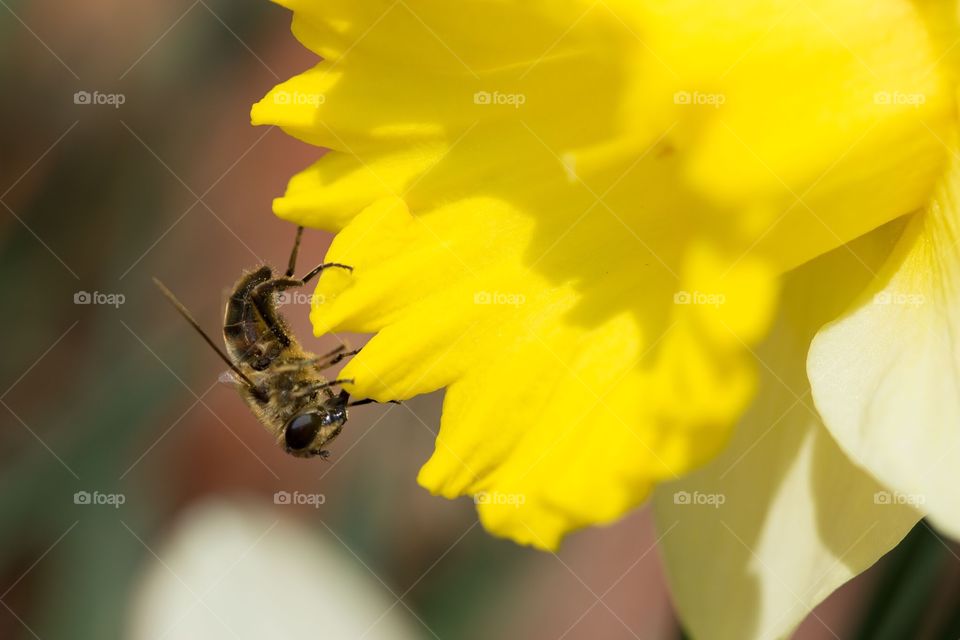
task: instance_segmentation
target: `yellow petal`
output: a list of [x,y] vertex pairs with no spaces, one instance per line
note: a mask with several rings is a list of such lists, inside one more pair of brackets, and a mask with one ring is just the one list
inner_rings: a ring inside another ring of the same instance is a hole
[[306,226],[338,231],[370,201],[407,192],[421,174],[437,163],[445,149],[443,145],[423,145],[367,157],[364,161],[350,154],[331,152],[290,180],[285,195],[273,202],[274,213],[281,218],[295,221]]
[[[280,125],[294,136],[335,151],[292,181],[276,212],[292,221],[339,231],[327,258],[356,268],[323,274],[311,318],[317,334],[344,329],[377,334],[343,373],[353,394],[386,400],[449,387],[436,451],[419,480],[437,494],[477,496],[482,520],[490,531],[551,549],[567,531],[612,520],[643,500],[653,484],[687,473],[717,453],[754,392],[756,374],[750,348],[765,336],[776,306],[778,275],[919,206],[942,166],[941,136],[953,114],[948,74],[940,67],[948,40],[928,27],[929,17],[907,0],[814,0],[801,6],[767,0],[593,3],[583,0],[399,3],[291,0],[296,35],[325,60],[275,89],[252,110],[254,122]],[[922,98],[913,104],[876,98],[881,91]]]
[[[555,227],[534,226],[530,218],[494,200],[475,199],[412,216],[401,199],[386,198],[365,209],[337,235],[327,259],[353,265],[353,273],[330,271],[321,278],[312,317],[318,335],[333,330],[379,332],[341,374],[357,382],[348,386],[357,396],[381,399],[403,398],[448,386],[437,450],[420,474],[422,484],[445,496],[477,495],[482,521],[491,531],[533,545],[554,549],[565,532],[591,523],[611,521],[642,501],[653,482],[677,476],[708,458],[725,441],[727,429],[752,394],[753,373],[742,339],[768,316],[775,288],[766,284],[744,295],[744,284],[757,282],[761,272],[755,263],[741,262],[722,283],[708,266],[729,266],[714,249],[691,250],[680,266],[680,286],[692,299],[679,299],[673,274],[604,210],[589,213],[577,238],[567,234],[569,217],[560,192],[555,202]],[[557,250],[541,256],[546,273],[525,266],[532,235],[550,232]],[[582,272],[577,281],[564,274]]]
[[816,404],[832,434],[853,459],[895,490],[897,499],[920,504],[934,522],[954,536],[960,536],[960,493],[957,489],[960,465],[960,341],[956,338],[960,321],[960,246],[960,160],[954,160],[928,209],[914,216],[891,258],[878,273],[870,287],[843,316],[823,329],[814,341],[808,365]]
[[788,268],[821,254],[923,204],[945,158],[940,140],[954,116],[952,92],[956,76],[943,63],[955,41],[956,17],[935,24],[954,29],[953,38],[931,33],[929,13],[950,3],[914,3],[903,0],[821,0],[798,3],[745,0],[730,2],[651,2],[639,32],[654,55],[644,63],[649,73],[635,75],[636,103],[654,106],[675,96],[683,102],[672,115],[678,123],[670,138],[679,153],[689,154],[686,171],[691,182],[711,199],[753,209],[744,233],[757,235],[756,254],[769,255]]
[[[821,423],[812,406],[804,365],[808,344],[818,325],[830,318],[865,284],[871,273],[860,263],[875,264],[889,250],[891,237],[899,228],[884,229],[868,238],[804,266],[787,278],[779,321],[757,354],[763,365],[758,396],[737,429],[729,447],[708,466],[680,480],[657,487],[654,504],[672,594],[683,621],[693,637],[714,640],[749,640],[787,637],[809,612],[836,588],[871,565],[898,542],[921,516],[909,506],[885,503],[890,492],[847,458]],[[830,290],[824,292],[823,281],[830,280]]]
[[[677,154],[684,187],[701,206],[686,212],[702,226],[723,224],[722,233],[740,235],[736,242],[786,269],[825,252],[923,204],[944,162],[940,141],[953,117],[951,50],[956,35],[955,19],[938,14],[947,3],[914,4],[906,0],[819,0],[797,4],[766,0],[655,2],[463,2],[453,12],[448,2],[428,1],[397,5],[345,1],[328,3],[293,2],[298,33],[315,51],[331,46],[342,51],[280,86],[253,108],[254,122],[277,124],[304,140],[350,154],[371,167],[383,152],[395,153],[397,145],[442,143],[454,148],[467,130],[491,144],[478,145],[471,157],[481,166],[496,165],[500,175],[528,174],[530,156],[514,149],[535,140],[550,151],[550,168],[570,171],[619,213],[646,196],[624,172],[656,142],[657,152]],[[374,188],[367,203],[382,195]]]

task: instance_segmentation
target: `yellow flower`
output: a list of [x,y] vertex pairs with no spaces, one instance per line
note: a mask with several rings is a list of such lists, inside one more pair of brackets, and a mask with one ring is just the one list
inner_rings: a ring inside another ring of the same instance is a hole
[[[323,61],[279,86],[252,108],[254,124],[272,124],[330,152],[294,178],[274,209],[281,218],[337,233],[326,259],[355,267],[323,274],[311,318],[317,335],[340,330],[377,334],[343,372],[360,398],[401,399],[445,387],[444,413],[435,452],[420,472],[420,484],[443,496],[474,495],[485,528],[525,544],[553,550],[571,529],[615,520],[654,493],[667,561],[681,612],[698,637],[781,636],[830,591],[892,547],[920,515],[899,493],[929,495],[928,513],[954,533],[960,533],[960,504],[949,478],[958,461],[957,345],[950,340],[960,256],[955,245],[954,151],[956,21],[951,4],[902,0],[736,0],[497,0],[282,0],[293,12],[293,33]],[[922,305],[872,304],[881,288],[898,303],[904,295],[926,296]],[[803,363],[815,333],[834,320],[813,342],[809,384]],[[941,454],[939,467],[917,474]]]

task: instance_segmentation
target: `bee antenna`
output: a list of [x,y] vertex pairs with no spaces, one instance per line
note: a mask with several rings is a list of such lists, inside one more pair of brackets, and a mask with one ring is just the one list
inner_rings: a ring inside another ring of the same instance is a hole
[[254,384],[227,356],[212,340],[200,326],[189,311],[163,283],[158,278],[154,277],[153,281],[163,294],[184,318],[200,335],[206,342],[219,356],[240,379],[252,389],[256,388]]

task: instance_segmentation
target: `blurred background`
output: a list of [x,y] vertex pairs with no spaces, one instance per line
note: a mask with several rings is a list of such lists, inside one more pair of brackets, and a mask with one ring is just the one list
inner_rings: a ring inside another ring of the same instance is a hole
[[[641,509],[614,526],[573,535],[557,556],[517,547],[482,532],[469,499],[453,502],[431,497],[415,483],[416,472],[432,451],[443,396],[436,394],[398,406],[371,406],[355,409],[328,462],[295,459],[280,452],[231,388],[217,382],[224,366],[157,293],[150,278],[162,278],[218,340],[226,293],[244,268],[286,262],[295,229],[270,214],[271,199],[283,192],[287,179],[320,153],[274,130],[249,126],[248,107],[276,83],[316,62],[289,34],[289,12],[265,1],[172,0],[0,1],[0,114],[0,265],[5,323],[0,396],[0,638],[54,639],[311,637],[420,638],[679,638],[649,516]],[[960,564],[956,548],[919,526],[895,552],[826,601],[797,633],[802,638],[959,638]],[[363,336],[310,338],[306,300],[293,300],[283,311],[311,351],[325,352],[342,340],[359,347]],[[330,237],[308,230],[300,256],[301,269],[321,262]]]

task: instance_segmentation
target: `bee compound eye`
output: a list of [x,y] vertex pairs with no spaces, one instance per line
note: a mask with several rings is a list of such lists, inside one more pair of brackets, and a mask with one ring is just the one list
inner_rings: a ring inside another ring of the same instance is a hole
[[284,434],[286,446],[292,450],[302,450],[310,446],[324,422],[324,418],[321,414],[315,413],[305,413],[293,417],[286,425]]

